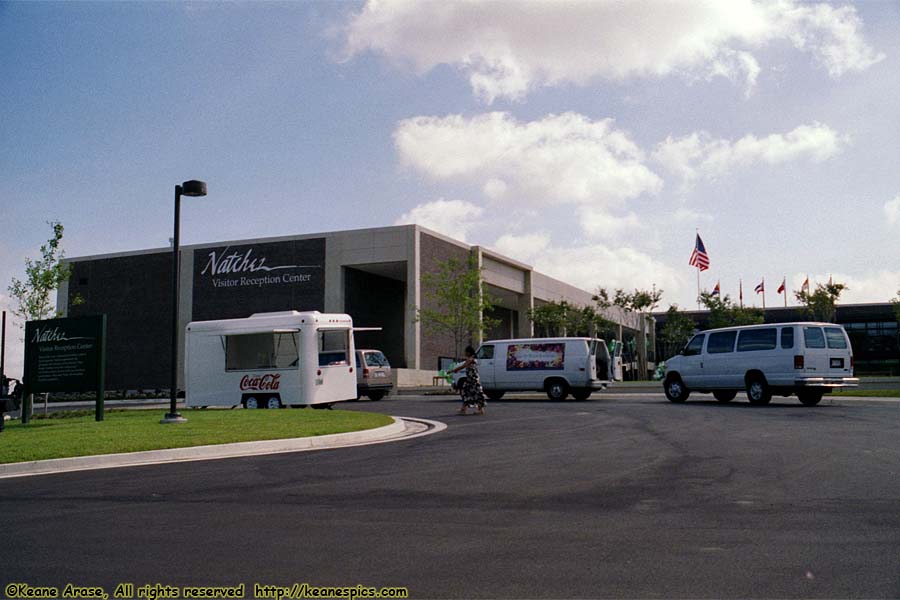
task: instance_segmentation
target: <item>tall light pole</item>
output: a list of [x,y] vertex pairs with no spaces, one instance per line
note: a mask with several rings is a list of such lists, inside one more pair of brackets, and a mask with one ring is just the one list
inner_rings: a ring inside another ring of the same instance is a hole
[[180,210],[181,196],[198,197],[207,196],[207,185],[204,181],[190,180],[175,186],[174,234],[173,239],[173,269],[172,282],[173,294],[172,317],[171,373],[170,398],[170,409],[161,422],[162,424],[187,422],[177,411],[177,387],[179,320],[179,287],[180,265],[179,252]]

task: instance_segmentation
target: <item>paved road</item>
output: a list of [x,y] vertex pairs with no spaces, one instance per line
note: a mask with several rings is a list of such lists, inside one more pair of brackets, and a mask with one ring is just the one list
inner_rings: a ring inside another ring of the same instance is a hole
[[118,582],[188,585],[281,584],[407,586],[413,598],[562,598],[779,597],[872,598],[900,596],[900,403],[849,401],[809,409],[788,398],[766,407],[698,401],[672,406],[661,395],[608,394],[583,402],[552,403],[538,396],[492,402],[486,416],[455,417],[456,402],[449,396],[403,396],[353,404],[350,408],[442,420],[451,426],[440,434],[392,444],[317,452],[68,474],[0,481],[2,583],[103,585],[110,593]]

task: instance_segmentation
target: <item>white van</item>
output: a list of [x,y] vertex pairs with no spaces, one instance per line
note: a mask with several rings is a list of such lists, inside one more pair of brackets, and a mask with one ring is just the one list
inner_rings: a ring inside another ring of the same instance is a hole
[[253,314],[250,318],[192,322],[186,328],[186,358],[185,362],[186,406],[194,407],[242,405],[246,408],[279,408],[287,405],[325,407],[335,402],[356,399],[357,395],[352,321],[349,315],[312,312],[285,311]]
[[824,394],[835,388],[857,386],[859,380],[853,376],[853,355],[849,338],[842,327],[831,323],[799,322],[735,327],[710,330],[696,334],[678,355],[666,361],[663,385],[667,398],[674,403],[684,402],[692,391],[711,392],[719,402],[730,402],[740,390],[746,390],[750,404],[767,404],[775,394],[787,397],[795,393],[804,405],[811,406],[818,404]]
[[[551,400],[563,400],[571,393],[576,400],[586,400],[594,390],[601,390],[609,385],[614,369],[607,346],[603,340],[594,338],[526,338],[519,339],[484,341],[476,351],[480,380],[486,395],[491,399],[499,399],[508,391],[545,391]],[[460,388],[465,377],[465,370],[454,375],[454,387]]]

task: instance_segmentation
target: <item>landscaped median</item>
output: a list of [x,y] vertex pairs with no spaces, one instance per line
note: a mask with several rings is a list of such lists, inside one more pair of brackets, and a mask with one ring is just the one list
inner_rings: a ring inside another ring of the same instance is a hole
[[160,425],[161,409],[108,410],[103,421],[95,422],[92,410],[89,415],[61,418],[35,419],[25,426],[19,421],[8,422],[0,437],[0,463],[15,463],[41,460],[226,444],[230,443],[297,438],[356,432],[390,425],[395,421],[388,415],[351,411],[329,410],[187,410],[182,413],[187,419],[186,423]]

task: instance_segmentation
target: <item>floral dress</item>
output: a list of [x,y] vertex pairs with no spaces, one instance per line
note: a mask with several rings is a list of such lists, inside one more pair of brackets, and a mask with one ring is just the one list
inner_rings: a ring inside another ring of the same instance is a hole
[[464,384],[460,392],[463,403],[465,407],[474,406],[481,408],[485,407],[485,395],[479,378],[477,362],[474,358],[471,363],[466,369],[466,375]]

